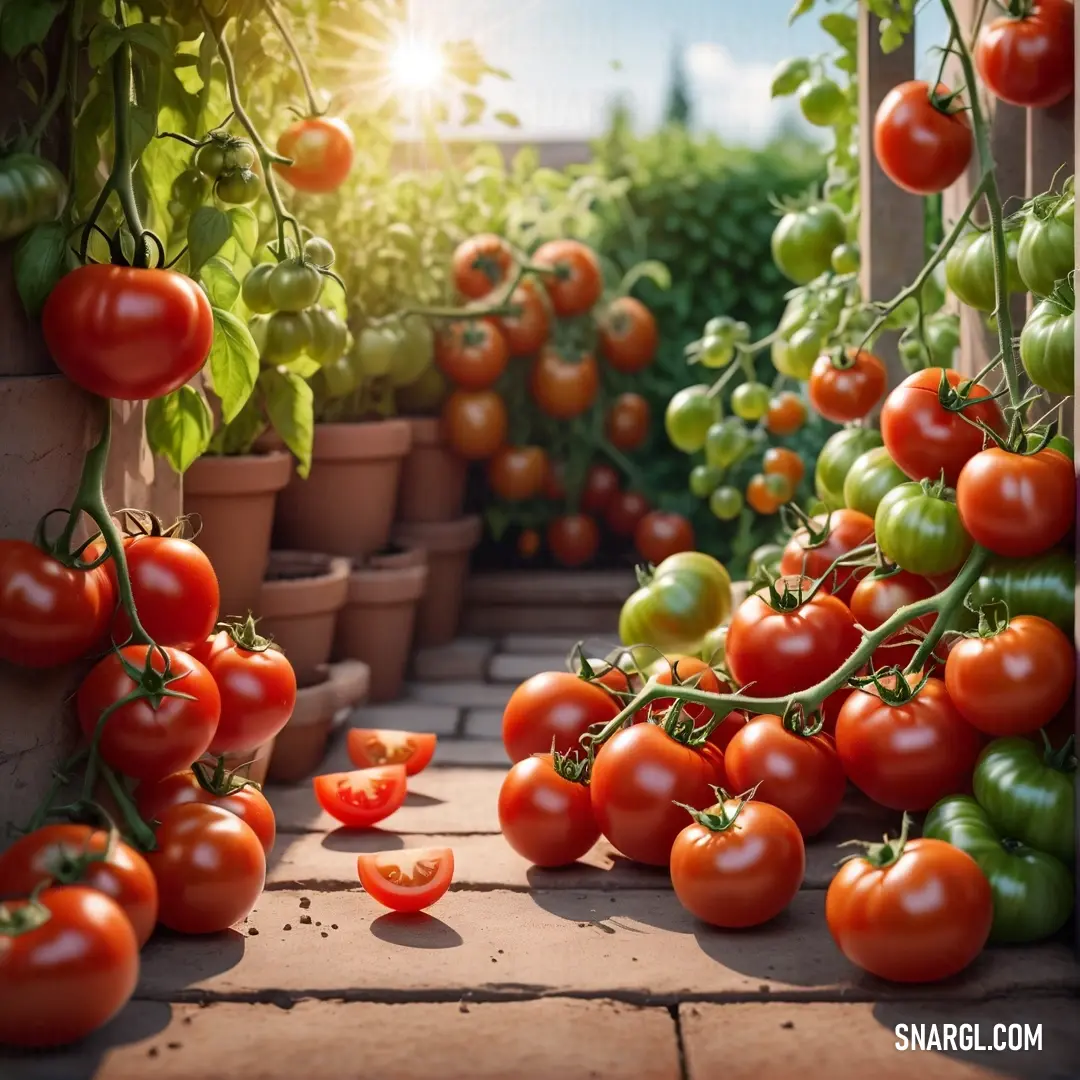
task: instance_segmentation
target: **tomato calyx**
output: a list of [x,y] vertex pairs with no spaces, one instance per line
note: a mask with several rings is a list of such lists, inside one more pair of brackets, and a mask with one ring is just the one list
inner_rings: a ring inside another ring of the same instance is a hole
[[553,739],[551,754],[553,768],[556,774],[569,782],[588,786],[591,778],[591,755],[581,758],[576,750],[568,753],[562,753],[555,750],[555,740]]
[[811,600],[831,571],[831,567],[822,578],[816,581],[802,576],[785,576],[778,579],[768,581],[765,587],[756,594],[772,610],[778,613],[792,613]]
[[227,797],[249,787],[261,791],[261,785],[254,781],[239,775],[239,770],[251,763],[240,764],[235,771],[226,769],[224,756],[219,756],[212,768],[209,762],[199,761],[192,764],[191,770],[200,787],[208,793],[220,798]]
[[864,849],[860,852],[851,854],[840,861],[839,865],[854,859],[862,859],[875,869],[886,869],[899,861],[908,840],[913,820],[906,811],[902,819],[901,831],[898,837],[893,839],[886,835],[881,843],[876,843],[858,840],[850,840],[837,845],[841,847],[858,847]]
[[921,673],[917,682],[912,682],[898,666],[893,666],[880,669],[872,669],[867,676],[851,676],[849,683],[860,689],[869,691],[870,686],[883,703],[891,707],[899,707],[913,700],[925,686],[930,676],[928,669]]
[[[978,382],[977,378],[965,380],[954,387],[947,378],[948,370],[942,367],[938,389],[938,402],[945,411],[963,414],[963,409],[995,401],[1007,395],[1008,387],[976,397],[971,397],[971,390]],[[963,417],[967,422],[971,423],[996,441],[1000,441],[1000,436],[982,420],[970,421]]]
[[1006,601],[998,598],[992,598],[977,608],[978,620],[977,629],[965,635],[967,637],[983,639],[990,639],[1002,633],[1008,628],[1010,620],[1010,611]]
[[1006,7],[1008,15],[1012,18],[1018,21],[1023,21],[1029,18],[1033,13],[1035,0],[1008,0]]
[[271,639],[263,636],[258,632],[256,620],[251,613],[244,619],[219,621],[215,627],[215,632],[226,632],[235,645],[249,652],[258,653],[272,650],[281,652],[281,647]]
[[35,889],[28,902],[15,909],[0,903],[0,937],[13,938],[38,930],[52,918],[52,914],[47,907],[38,900],[38,895],[49,883],[44,882]]
[[824,726],[824,712],[820,706],[807,712],[799,702],[791,701],[787,706],[781,719],[782,725],[786,731],[801,738],[811,738],[821,732]]
[[[745,806],[754,798],[761,782],[752,788],[736,796],[732,796],[721,788],[713,786],[713,790],[717,798],[717,803],[712,807],[705,810],[700,810],[678,801],[674,804],[687,811],[695,822],[712,832],[724,832],[734,827]],[[737,804],[730,812],[725,804],[734,798],[738,800]]]
[[1039,729],[1044,748],[1044,763],[1050,768],[1063,773],[1075,772],[1077,768],[1077,757],[1075,749],[1076,741],[1076,736],[1072,733],[1059,750],[1054,750],[1045,729]]

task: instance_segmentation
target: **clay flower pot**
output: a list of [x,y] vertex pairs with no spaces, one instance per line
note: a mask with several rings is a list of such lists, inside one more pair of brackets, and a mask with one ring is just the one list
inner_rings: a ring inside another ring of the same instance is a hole
[[356,557],[366,556],[386,545],[394,517],[402,462],[409,449],[411,430],[407,423],[398,419],[366,423],[317,424],[315,428],[312,469],[306,481],[295,475],[278,497],[274,547]]
[[427,551],[428,577],[427,588],[418,609],[414,644],[419,647],[437,646],[448,643],[456,636],[460,620],[465,583],[468,572],[470,554],[481,538],[482,522],[479,516],[468,516],[453,521],[423,524],[398,525],[394,533],[396,541],[407,546],[412,545]]
[[412,431],[411,447],[403,465],[398,496],[397,518],[402,523],[425,523],[450,521],[460,516],[464,505],[467,470],[467,462],[449,449],[443,438],[438,418],[419,417],[405,419]]
[[319,681],[298,690],[295,707],[288,723],[277,735],[269,765],[268,780],[279,783],[295,783],[305,778],[318,769],[324,757],[336,714],[343,709],[354,707],[367,696],[369,675],[367,665],[358,661],[345,661],[322,667],[317,676]]
[[263,578],[267,567],[275,503],[278,493],[287,485],[292,469],[292,457],[283,451],[271,453],[234,456],[205,456],[197,460],[183,476],[183,507],[185,514],[197,514],[202,526],[194,540],[210,559],[218,578],[221,595],[220,608],[221,617],[244,617],[258,606]]
[[268,771],[275,745],[275,739],[271,739],[266,743],[253,750],[233,753],[224,755],[226,770],[246,777],[260,786],[266,782]]
[[395,699],[400,693],[412,643],[417,607],[427,585],[428,567],[422,562],[411,565],[381,566],[365,564],[355,567],[350,575],[347,601],[339,615],[334,646],[334,657],[362,660],[370,667],[369,701],[382,702]]
[[337,615],[346,600],[350,564],[346,558],[305,552],[274,551],[270,555],[270,563],[262,588],[258,611],[260,633],[271,638],[283,651],[293,666],[299,685],[307,685],[316,680],[319,667],[330,659]]

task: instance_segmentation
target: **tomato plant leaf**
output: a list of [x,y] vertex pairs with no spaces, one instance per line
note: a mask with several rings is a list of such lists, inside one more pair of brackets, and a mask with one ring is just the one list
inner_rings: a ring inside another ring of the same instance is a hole
[[258,375],[259,364],[257,347],[246,324],[230,312],[215,306],[213,310],[214,324],[214,336],[208,363],[214,392],[221,401],[222,419],[228,424],[239,412],[251,395]]
[[146,105],[134,105],[129,109],[131,150],[132,156],[138,158],[153,139],[156,133],[157,117],[157,110]]
[[466,91],[461,94],[461,100],[464,107],[464,113],[460,122],[462,126],[469,126],[479,123],[483,117],[486,107],[485,99],[474,93]]
[[212,305],[216,308],[227,311],[231,310],[241,291],[241,286],[228,262],[219,256],[212,256],[199,271],[199,278],[205,289]]
[[30,46],[40,45],[45,39],[56,18],[65,6],[65,0],[38,0],[31,2],[24,1],[16,3],[7,3],[0,12],[0,48],[8,57],[13,59]]
[[65,271],[65,261],[67,242],[67,230],[61,222],[49,222],[36,226],[23,236],[16,247],[13,258],[15,284],[24,307],[30,318],[37,318],[51,290]]
[[520,118],[515,114],[508,111],[502,110],[493,114],[493,118],[502,125],[512,128],[519,128],[521,124]]
[[243,251],[249,255],[253,255],[258,245],[259,231],[259,224],[257,216],[248,206],[233,206],[227,212],[230,221],[231,233]]
[[810,76],[810,66],[809,61],[803,58],[795,58],[786,60],[780,63],[773,74],[770,93],[773,98],[793,95]]
[[148,442],[153,452],[165,458],[176,472],[183,474],[208,447],[213,433],[213,418],[208,404],[202,394],[190,386],[184,385],[166,396],[149,401],[146,408],[145,423]]
[[850,15],[840,12],[830,12],[820,18],[820,25],[847,53],[854,53],[857,46],[857,24],[855,19]]
[[195,275],[207,260],[217,254],[232,234],[232,220],[227,213],[215,207],[203,206],[196,210],[190,220],[187,233],[191,273]]
[[298,460],[297,473],[302,478],[306,478],[310,470],[314,427],[314,400],[311,386],[299,375],[281,368],[266,368],[259,374],[258,385],[264,396],[266,411],[273,428]]
[[173,52],[173,42],[166,26],[161,24],[147,23],[140,23],[128,27],[122,32],[124,37],[134,49],[150,53],[162,59],[169,59]]
[[90,66],[99,70],[105,66],[124,40],[124,33],[113,22],[101,21],[95,25],[90,34],[88,44]]
[[788,21],[789,25],[793,24],[797,19],[811,11],[814,5],[815,0],[797,0],[789,14]]
[[487,508],[484,515],[488,530],[491,536],[495,541],[499,541],[505,534],[511,524],[510,514],[502,506],[494,505]]
[[306,355],[303,354],[298,357],[279,366],[287,371],[298,375],[305,379],[309,379],[318,371],[322,369],[322,365]]

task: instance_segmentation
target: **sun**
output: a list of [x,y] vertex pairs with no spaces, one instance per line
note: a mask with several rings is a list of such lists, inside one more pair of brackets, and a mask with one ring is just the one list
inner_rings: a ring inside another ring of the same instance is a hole
[[389,63],[391,80],[402,89],[418,91],[431,89],[439,80],[443,72],[443,60],[440,51],[430,44],[419,40],[408,40],[400,43],[391,55]]

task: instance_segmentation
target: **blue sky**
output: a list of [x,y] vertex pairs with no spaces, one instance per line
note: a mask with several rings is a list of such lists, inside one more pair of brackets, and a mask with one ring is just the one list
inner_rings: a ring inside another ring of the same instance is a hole
[[[492,110],[507,109],[520,117],[525,137],[590,137],[602,130],[612,99],[621,94],[631,102],[641,129],[653,126],[663,112],[673,51],[681,50],[694,95],[697,126],[741,142],[758,143],[768,137],[792,102],[770,102],[768,91],[774,66],[788,56],[817,54],[835,47],[811,15],[786,25],[792,0],[412,0],[412,16],[419,35],[432,41],[472,38],[490,63],[511,72],[513,82],[487,81],[481,89]],[[944,22],[934,2],[920,23],[919,49],[942,38]],[[933,77],[933,61],[922,59],[920,74]],[[482,134],[506,133],[499,125],[483,124]],[[822,11],[839,10],[841,4],[818,1]]]

